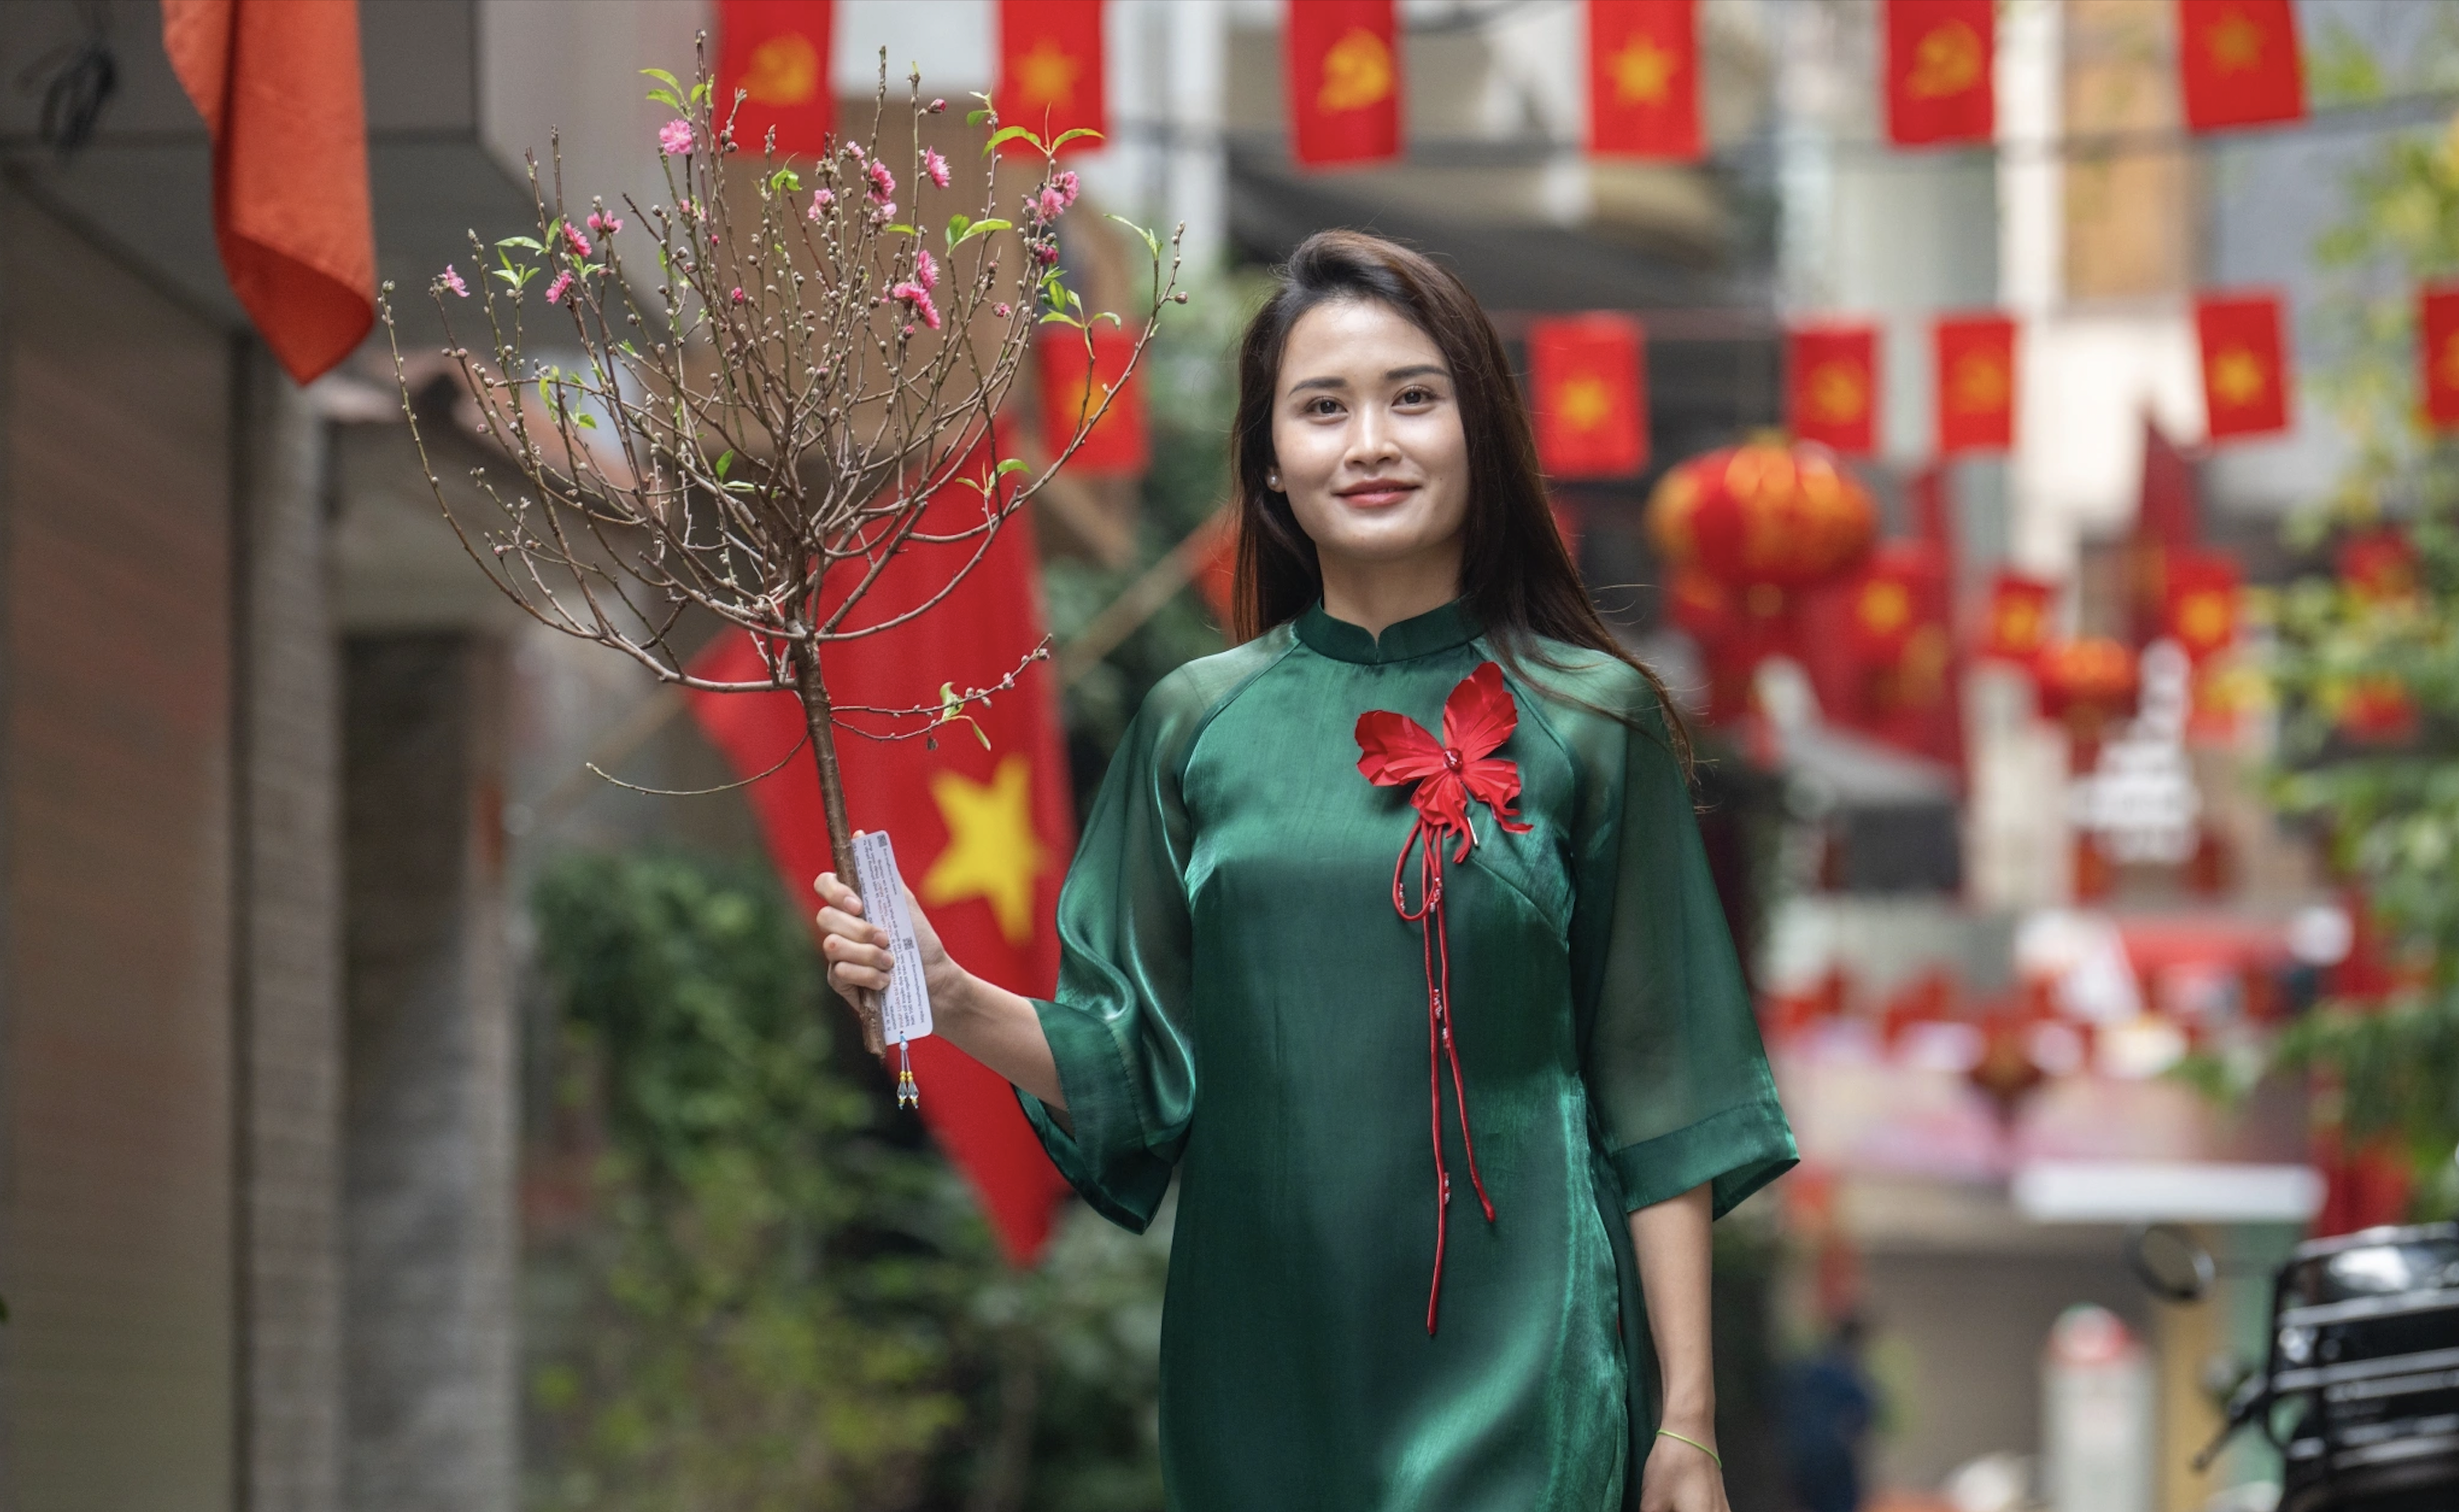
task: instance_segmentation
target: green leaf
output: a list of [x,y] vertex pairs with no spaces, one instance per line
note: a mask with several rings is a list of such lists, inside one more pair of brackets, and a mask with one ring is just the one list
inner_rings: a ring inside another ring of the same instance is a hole
[[1040,317],[1040,323],[1044,324],[1058,323],[1066,325],[1072,327],[1082,328],[1083,323],[1072,316],[1061,311],[1050,311]]
[[664,89],[650,91],[647,97],[650,101],[662,104],[680,113],[688,109],[680,95]]
[[675,74],[662,69],[655,68],[647,68],[638,71],[641,76],[649,77],[671,89],[682,89],[682,83]]
[[598,429],[598,422],[595,416],[585,411],[575,412],[574,418],[577,424],[584,428],[594,430]]
[[1029,471],[1029,465],[1020,458],[1008,458],[1000,461],[995,470],[994,478],[1016,472]]
[[493,276],[507,283],[516,291],[520,289],[524,281],[520,273],[510,269],[500,268],[492,271]]
[[542,253],[544,248],[539,241],[524,236],[515,236],[503,239],[494,244],[499,248],[517,248],[536,253]]
[[983,155],[987,157],[1008,141],[1020,139],[1027,142],[1038,150],[1045,150],[1040,138],[1028,128],[1021,126],[1009,126],[1000,129],[992,135],[985,143]]
[[1115,221],[1134,232],[1141,238],[1153,257],[1159,258],[1159,242],[1155,232],[1115,213],[1105,213],[1104,218]]
[[964,119],[968,126],[978,126],[995,116],[995,112],[986,106],[969,112]]
[[1049,151],[1054,153],[1072,139],[1082,138],[1102,139],[1103,133],[1087,128],[1077,128],[1064,132],[1049,144]]
[[958,243],[998,231],[1012,229],[1012,222],[1003,219],[986,218],[981,220],[971,222],[957,240]]
[[887,232],[909,235],[918,235],[918,228],[910,224],[898,223],[892,223],[884,228]]
[[694,84],[689,93],[690,100],[695,106],[707,98],[711,86],[709,81],[704,80]]
[[717,477],[722,481],[726,478],[734,458],[734,453],[730,449],[721,453],[712,466],[712,470]]
[[945,244],[953,248],[966,233],[967,227],[971,224],[970,218],[961,213],[951,215],[945,233]]

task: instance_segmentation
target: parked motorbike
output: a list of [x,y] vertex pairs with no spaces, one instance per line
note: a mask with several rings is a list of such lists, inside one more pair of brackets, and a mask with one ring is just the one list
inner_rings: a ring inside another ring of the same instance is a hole
[[[2451,1512],[2459,1507],[2459,1223],[2372,1229],[2302,1243],[2275,1272],[2268,1358],[2247,1376],[2229,1399],[2222,1430],[2195,1459],[2196,1469],[2206,1468],[2230,1439],[2251,1426],[2283,1454],[2284,1477],[2279,1512]],[[2176,1302],[2198,1302],[2208,1292],[2217,1270],[2209,1253],[2180,1228],[2159,1225],[2137,1235],[2130,1253],[2139,1276],[2155,1293]]]

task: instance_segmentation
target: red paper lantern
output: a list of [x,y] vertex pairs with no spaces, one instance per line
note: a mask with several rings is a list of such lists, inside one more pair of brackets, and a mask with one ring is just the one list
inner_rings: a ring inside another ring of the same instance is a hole
[[2094,738],[2110,723],[2131,714],[2138,689],[2139,673],[2134,653],[2120,641],[2101,637],[2089,637],[2051,643],[2043,649],[2034,662],[2044,715],[2063,722],[2080,738]]
[[1831,450],[1812,442],[1762,439],[1696,457],[1671,470],[1654,491],[1648,508],[1648,528],[1662,555],[1677,568],[1693,568],[1742,598],[1745,608],[1763,617],[1782,608],[1783,595],[1839,578],[1858,566],[1870,548],[1878,518],[1871,495],[1841,468]]

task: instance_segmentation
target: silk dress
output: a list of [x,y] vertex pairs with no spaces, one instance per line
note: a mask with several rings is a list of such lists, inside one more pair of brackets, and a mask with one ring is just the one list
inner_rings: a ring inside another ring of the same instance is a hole
[[[1061,1171],[1101,1214],[1141,1232],[1176,1175],[1179,1190],[1162,1334],[1161,1449],[1168,1504],[1178,1512],[1512,1512],[1625,1507],[1652,1438],[1656,1381],[1625,1214],[1710,1183],[1719,1216],[1796,1161],[1662,711],[1642,677],[1614,658],[1541,640],[1507,681],[1519,722],[1497,754],[1518,765],[1520,833],[1477,807],[1466,858],[1444,847],[1450,1014],[1478,1175],[1496,1216],[1488,1223],[1469,1186],[1457,1092],[1430,1062],[1427,936],[1394,906],[1395,868],[1417,817],[1407,791],[1361,776],[1356,728],[1362,712],[1391,709],[1440,736],[1446,696],[1495,651],[1457,602],[1373,634],[1314,609],[1244,645],[1177,669],[1146,699],[1103,780],[1058,907],[1063,961],[1054,1000],[1037,1003],[1066,1102],[1063,1119],[1023,1093],[1023,1108]],[[1454,1182],[1435,1326],[1428,1326],[1438,1231],[1437,1136]]]

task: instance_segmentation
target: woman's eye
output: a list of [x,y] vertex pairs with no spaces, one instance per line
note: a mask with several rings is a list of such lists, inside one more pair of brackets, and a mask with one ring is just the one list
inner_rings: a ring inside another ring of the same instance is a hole
[[1318,397],[1308,404],[1306,412],[1314,415],[1326,415],[1339,412],[1337,402],[1328,397]]
[[1433,402],[1434,395],[1430,389],[1413,387],[1402,390],[1396,401],[1402,406],[1420,405]]

